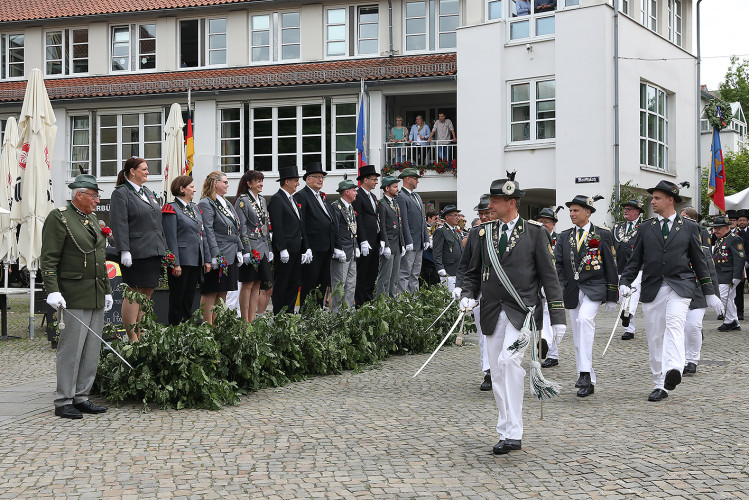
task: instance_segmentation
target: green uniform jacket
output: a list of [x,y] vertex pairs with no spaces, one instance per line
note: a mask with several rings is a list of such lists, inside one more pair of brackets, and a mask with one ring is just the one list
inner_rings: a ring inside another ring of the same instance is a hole
[[[41,252],[41,269],[46,293],[60,292],[65,299],[67,308],[74,309],[98,309],[104,307],[104,295],[112,293],[106,267],[105,249],[106,239],[100,228],[96,217],[92,214],[83,219],[71,206],[53,209],[46,218],[43,228],[43,240]],[[83,223],[88,220],[96,235],[92,235]]]

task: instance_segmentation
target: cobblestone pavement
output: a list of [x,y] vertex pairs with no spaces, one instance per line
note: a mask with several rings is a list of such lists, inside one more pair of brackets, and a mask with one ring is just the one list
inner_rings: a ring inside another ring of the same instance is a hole
[[[562,340],[560,366],[545,371],[547,378],[564,383],[563,394],[544,404],[544,420],[540,420],[540,405],[526,396],[524,450],[494,457],[496,410],[491,393],[479,392],[478,349],[473,336],[465,346],[445,348],[415,381],[411,377],[427,355],[395,357],[364,373],[322,377],[244,396],[240,405],[217,411],[145,411],[138,405],[129,405],[74,422],[53,417],[51,388],[54,384],[54,352],[42,341],[18,340],[0,343],[0,389],[37,382],[36,397],[46,398],[47,407],[0,421],[0,498],[156,498],[226,498],[237,497],[298,498],[554,498],[749,498],[749,394],[746,357],[749,322],[742,333],[719,334],[714,314],[707,313],[702,365],[661,403],[646,402],[651,386],[645,337],[639,329],[634,341],[620,341],[618,332],[605,359],[601,357],[614,317],[600,313],[593,361],[599,382],[594,395],[584,399],[575,397],[575,373],[571,332]],[[0,403],[5,409],[15,403]]]

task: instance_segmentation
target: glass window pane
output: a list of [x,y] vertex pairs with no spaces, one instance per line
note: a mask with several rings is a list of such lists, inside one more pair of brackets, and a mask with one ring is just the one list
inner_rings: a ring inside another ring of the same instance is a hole
[[544,101],[542,102],[538,102],[536,107],[538,119],[548,119],[555,118],[555,101]]
[[216,51],[210,51],[209,64],[214,65],[226,64],[226,50],[220,50]]
[[302,127],[302,135],[320,135],[322,132],[322,121],[318,118],[311,119],[307,119],[303,120]]
[[107,127],[116,126],[117,124],[117,116],[115,115],[100,115],[100,126],[103,127]]
[[105,143],[112,144],[117,142],[117,128],[100,128],[100,137],[101,143]]
[[321,137],[311,137],[302,137],[302,153],[318,152],[322,150],[321,143]]
[[362,7],[359,11],[359,23],[377,23],[379,19],[378,14],[378,7]]
[[647,131],[647,113],[645,112],[641,112],[640,115],[640,136],[642,137],[646,137]]
[[100,167],[99,171],[100,176],[116,176],[119,169],[116,161],[100,161]]
[[656,126],[657,128],[656,120],[656,116],[652,114],[648,114],[648,133],[647,137],[653,139],[657,138],[656,137]]
[[357,108],[357,104],[353,103],[347,103],[343,104],[336,104],[336,114],[340,116],[341,115],[355,115]]
[[240,137],[240,122],[229,122],[227,123],[221,123],[221,138],[236,138]]
[[152,126],[154,127],[144,127],[144,141],[151,142],[156,142],[161,141],[162,136],[161,131],[161,127]]
[[284,44],[298,44],[300,40],[300,29],[285,29],[283,32],[282,40]]
[[458,16],[449,16],[445,17],[440,17],[439,25],[439,29],[441,32],[450,31],[454,31],[458,28],[459,20]]
[[642,109],[646,109],[647,100],[646,95],[646,85],[641,83],[640,88],[640,108]]
[[296,106],[283,106],[278,108],[278,119],[289,118],[297,118],[297,110]]
[[408,19],[406,22],[406,32],[410,34],[425,33],[426,29],[426,22],[424,18],[416,18],[414,19]]
[[520,22],[516,22],[511,24],[511,29],[510,27],[511,35],[511,39],[518,39],[525,38],[529,37],[529,21],[522,21]]
[[141,39],[146,38],[156,38],[156,24],[143,24],[138,27],[139,32],[139,36]]
[[252,50],[252,61],[269,61],[269,47],[254,47]]
[[425,35],[415,35],[411,36],[406,36],[406,50],[410,51],[421,50],[426,50],[426,39]]
[[327,12],[327,24],[341,24],[345,23],[345,9],[329,9]]
[[108,160],[117,159],[117,145],[102,145],[100,148],[100,156],[101,160]]
[[161,162],[160,158],[153,158],[145,157],[148,159],[149,173],[157,175],[161,175]]
[[501,0],[490,1],[488,7],[488,20],[499,19],[502,17],[502,4]]
[[221,117],[222,121],[235,121],[240,119],[240,108],[226,108],[221,110]]
[[298,12],[291,13],[282,13],[282,28],[295,27],[300,27],[299,21],[300,23],[300,16]]
[[530,140],[530,124],[526,123],[520,124],[513,124],[511,127],[511,141],[525,141]]
[[125,27],[121,28],[113,28],[113,42],[129,42],[129,28]]
[[269,15],[263,15],[261,16],[252,16],[252,30],[269,30]]
[[121,156],[124,160],[132,156],[140,156],[138,144],[123,144],[121,147],[122,154]]
[[665,169],[666,166],[665,161],[666,155],[666,151],[664,145],[659,145],[658,148],[658,167],[664,169]]
[[356,131],[356,117],[353,116],[349,117],[344,117],[338,116],[340,117],[336,117],[336,132],[352,131]]
[[359,34],[360,38],[370,38],[374,39],[378,38],[378,24],[365,24],[360,26]]
[[665,93],[661,91],[658,91],[658,113],[662,115],[666,115],[665,108],[666,110],[665,97]]
[[221,152],[222,156],[236,156],[240,155],[240,141],[237,139],[225,139],[221,141]]
[[161,158],[161,143],[145,143],[144,146],[144,158],[148,159]]
[[321,117],[321,105],[302,105],[302,117]]
[[456,47],[457,43],[456,33],[452,32],[450,33],[443,33],[439,35],[439,48],[451,48]]
[[536,95],[537,99],[549,99],[555,97],[555,80],[537,82],[537,90]]
[[511,109],[511,121],[515,122],[520,121],[526,121],[530,119],[530,105],[525,104],[523,105],[513,105]]
[[555,121],[541,121],[537,123],[536,127],[537,131],[537,139],[550,139],[555,138]]
[[253,115],[254,119],[271,119],[272,117],[272,108],[254,108],[253,111]]
[[83,130],[74,130],[72,136],[72,143],[75,145],[89,145],[89,132],[88,128]]
[[62,74],[62,66],[61,62],[47,62],[46,67],[46,73],[50,75],[58,74]]
[[278,153],[283,154],[296,153],[296,137],[289,137],[285,138],[278,138]]
[[300,47],[297,45],[288,45],[283,47],[282,52],[282,59],[300,59]]
[[296,135],[296,131],[297,127],[296,120],[278,120],[278,136],[289,136]]
[[340,136],[340,135],[336,137],[336,149],[339,151],[353,151],[355,148],[356,140],[355,136],[351,135]]
[[426,9],[425,8],[425,2],[406,2],[406,16],[410,18],[410,17],[414,17],[425,16]]
[[272,121],[254,121],[254,137],[270,137],[272,134]]
[[80,58],[87,58],[88,56],[88,44],[78,44],[73,46],[73,57],[77,59]]
[[226,33],[226,19],[209,19],[209,33]]
[[46,35],[46,44],[49,45],[61,45],[62,43],[62,32],[60,31],[55,31],[53,32],[48,32]]
[[376,54],[378,51],[378,40],[360,40],[358,48],[358,54]]
[[332,26],[328,26],[327,31],[328,40],[344,40],[346,36],[345,26],[341,25],[336,25]]
[[647,86],[647,96],[648,110],[651,111],[655,112],[656,110],[656,89],[653,87]]
[[226,34],[217,34],[209,36],[209,49],[222,49],[226,48]]
[[657,166],[657,143],[653,141],[648,141],[648,155],[647,164],[650,166]]
[[[154,125],[156,124],[161,125],[161,119],[162,121],[161,113],[157,112],[153,112],[151,113],[144,113],[144,124],[149,125]],[[123,119],[123,125],[129,124],[125,120],[124,116],[129,116],[124,114]],[[128,115],[135,117],[135,123],[137,123],[137,119],[138,115]]]
[[340,56],[346,54],[346,46],[345,42],[328,42],[327,47],[327,54],[330,56]]
[[530,100],[530,84],[527,83],[523,84],[517,84],[511,86],[511,102],[517,102],[526,101]]
[[555,32],[555,17],[553,16],[546,17],[540,18],[536,20],[536,36],[540,36],[552,34]]
[[439,0],[439,9],[440,15],[458,14],[459,10],[459,4],[458,0]]
[[255,154],[271,154],[272,150],[272,139],[255,139],[254,143]]
[[73,128],[75,129],[79,129],[83,128],[88,129],[89,125],[89,117],[85,116],[79,116],[73,118]]
[[641,139],[640,142],[640,162],[641,166],[646,164],[647,156],[647,142],[645,139]]
[[79,29],[77,30],[73,30],[73,42],[77,44],[80,43],[87,43],[88,41],[88,30],[86,29]]
[[576,6],[580,4],[580,0],[566,0],[565,5],[566,6],[568,7],[572,6]]

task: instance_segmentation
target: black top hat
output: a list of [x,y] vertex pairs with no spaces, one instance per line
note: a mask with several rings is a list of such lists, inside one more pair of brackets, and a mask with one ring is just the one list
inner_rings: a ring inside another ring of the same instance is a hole
[[547,218],[553,220],[555,223],[558,222],[557,214],[563,207],[559,206],[555,209],[547,207],[542,209],[538,214],[537,218]]
[[447,205],[442,211],[441,215],[443,218],[450,213],[459,212],[461,211],[454,205]]
[[729,219],[733,220],[737,219],[739,215],[737,210],[726,210],[725,214]]
[[729,220],[728,216],[724,215],[717,215],[714,219],[714,220],[710,225],[710,227],[714,227],[729,226],[731,225],[731,221]]
[[324,171],[321,162],[312,162],[304,166],[305,172],[302,179],[306,180],[307,176],[314,173],[321,173],[324,177],[328,173]]
[[362,165],[359,169],[359,173],[356,179],[360,181],[368,176],[375,175],[379,177],[382,175],[376,171],[376,167],[373,165]]
[[642,213],[646,210],[645,209],[643,202],[637,199],[634,199],[634,198],[620,204],[621,207],[631,207],[637,209]]
[[603,199],[603,196],[597,195],[593,197],[588,197],[584,195],[576,195],[573,200],[565,203],[568,208],[573,204],[578,205],[584,208],[590,209],[593,214],[596,210],[593,204],[596,201]]
[[293,178],[299,178],[300,176],[298,172],[298,166],[289,166],[285,167],[279,167],[279,176],[278,183],[286,179]]
[[749,218],[749,210],[745,209],[741,209],[737,211],[737,218],[744,217]]
[[496,180],[491,183],[490,192],[490,196],[504,196],[510,198],[516,198],[518,199],[525,195],[524,191],[520,190],[519,184],[515,179],[516,172],[507,172],[507,178]]
[[679,186],[688,187],[690,186],[689,182],[683,182],[678,185],[672,182],[666,180],[662,180],[653,188],[647,189],[648,193],[653,194],[654,191],[660,191],[674,198],[674,202],[681,203],[682,199],[679,194]]
[[489,194],[484,194],[482,195],[481,195],[479,203],[473,210],[478,212],[479,211],[483,211],[488,210],[489,206],[490,196]]

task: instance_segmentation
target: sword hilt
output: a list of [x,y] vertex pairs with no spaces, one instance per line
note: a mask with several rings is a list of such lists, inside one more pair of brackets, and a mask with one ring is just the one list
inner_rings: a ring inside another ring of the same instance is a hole
[[63,330],[65,329],[65,325],[63,317],[63,312],[64,308],[60,305],[57,310],[58,316],[58,328],[59,330]]

